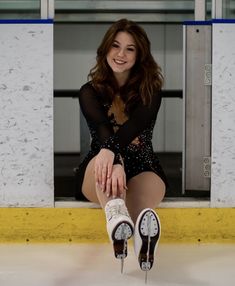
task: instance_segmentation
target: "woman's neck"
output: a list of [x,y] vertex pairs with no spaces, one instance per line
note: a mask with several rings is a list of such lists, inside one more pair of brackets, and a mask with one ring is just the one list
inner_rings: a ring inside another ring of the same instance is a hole
[[116,73],[114,75],[116,79],[119,86],[119,87],[123,87],[121,86],[125,85],[126,82],[128,78],[128,74]]

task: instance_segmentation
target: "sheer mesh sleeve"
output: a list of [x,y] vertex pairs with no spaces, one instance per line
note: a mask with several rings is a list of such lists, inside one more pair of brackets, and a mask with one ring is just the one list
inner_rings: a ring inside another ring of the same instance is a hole
[[98,138],[100,142],[100,144],[102,144],[110,138],[114,133],[112,126],[109,121],[106,112],[95,91],[90,84],[85,84],[81,89],[79,92],[79,99],[80,107],[86,120],[88,124],[88,126],[92,126],[92,129],[94,129]]
[[89,83],[88,83],[83,86],[79,92],[79,101],[81,110],[86,120],[89,127],[95,134],[100,144],[100,148],[105,148],[109,149],[114,152],[115,155],[114,160],[114,164],[123,164],[122,160],[119,153],[115,153],[114,151],[107,147],[102,147],[102,144],[105,144],[114,134],[113,128],[109,121],[106,113],[104,107],[100,101],[95,91]]
[[153,96],[150,106],[146,106],[140,103],[131,114],[126,122],[120,127],[115,134],[112,127],[104,108],[97,95],[95,91],[90,84],[85,84],[81,89],[79,93],[79,100],[81,109],[87,121],[88,125],[92,126],[96,133],[96,135],[100,142],[102,148],[106,148],[114,152],[116,155],[120,153],[120,155],[126,146],[127,146],[143,131],[150,126],[153,120],[155,121],[157,116],[158,111],[161,103],[161,96],[159,95]]

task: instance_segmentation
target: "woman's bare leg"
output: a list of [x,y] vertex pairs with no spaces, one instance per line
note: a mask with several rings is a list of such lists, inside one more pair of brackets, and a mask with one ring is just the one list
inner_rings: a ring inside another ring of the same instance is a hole
[[143,172],[130,179],[127,184],[128,189],[126,193],[126,204],[133,221],[135,223],[138,216],[141,211],[145,208],[151,208],[153,209],[157,207],[164,197],[165,193],[165,184],[159,176],[152,172]]
[[114,254],[116,258],[120,258],[124,259],[127,255],[126,241],[133,235],[134,225],[126,209],[125,203],[122,198],[122,200],[113,200],[112,196],[109,197],[103,192],[96,187],[94,172],[95,157],[89,163],[86,169],[83,183],[82,187],[82,191],[86,198],[92,202],[99,203],[105,211],[107,224],[106,224],[109,237],[113,244]]
[[111,198],[108,198],[105,193],[104,193],[96,187],[95,178],[94,166],[95,160],[95,156],[88,164],[86,169],[84,178],[82,186],[82,192],[86,198],[90,201],[101,205],[101,206],[103,209],[106,204]]

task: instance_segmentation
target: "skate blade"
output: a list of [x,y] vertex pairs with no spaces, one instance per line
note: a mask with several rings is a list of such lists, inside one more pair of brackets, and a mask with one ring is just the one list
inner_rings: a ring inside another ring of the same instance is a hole
[[148,271],[145,271],[145,284],[147,284]]
[[123,274],[124,264],[124,258],[122,258],[121,261],[121,274]]

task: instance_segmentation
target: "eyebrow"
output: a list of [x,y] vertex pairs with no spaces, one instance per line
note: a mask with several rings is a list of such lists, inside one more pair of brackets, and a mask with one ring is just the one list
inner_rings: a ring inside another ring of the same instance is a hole
[[[126,46],[130,47],[131,46],[136,47],[136,45],[134,44],[130,44]],[[117,43],[120,44],[120,42],[116,40],[113,41]]]

